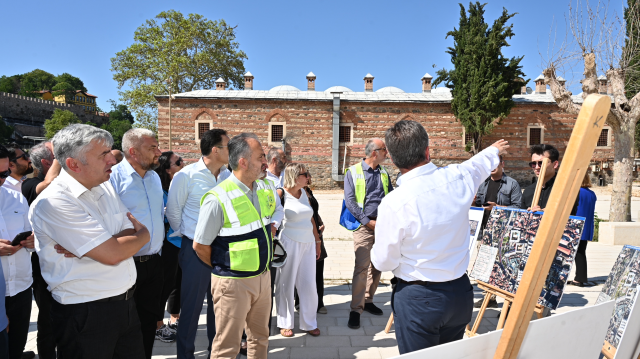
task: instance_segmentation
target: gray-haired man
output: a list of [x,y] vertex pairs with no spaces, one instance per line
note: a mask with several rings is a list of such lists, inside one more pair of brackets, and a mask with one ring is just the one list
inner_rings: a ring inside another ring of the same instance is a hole
[[[39,256],[43,276],[52,292],[54,300],[51,309],[51,315],[55,330],[54,334],[60,355],[67,358],[144,358],[140,325],[133,297],[137,275],[132,256],[150,241],[149,231],[129,213],[109,181],[112,166],[116,163],[110,151],[114,140],[108,132],[88,125],[76,124],[62,129],[52,139],[55,155],[63,169],[58,177],[42,192],[31,206],[29,216],[36,238],[36,250]],[[71,253],[61,257],[59,244]]]

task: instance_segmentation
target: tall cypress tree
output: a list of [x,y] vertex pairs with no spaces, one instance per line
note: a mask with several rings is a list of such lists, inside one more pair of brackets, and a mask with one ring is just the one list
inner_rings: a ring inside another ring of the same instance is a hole
[[468,16],[464,7],[461,3],[459,27],[447,33],[447,37],[452,36],[454,40],[454,47],[449,47],[447,53],[451,55],[451,61],[454,67],[452,70],[440,69],[433,85],[444,83],[451,91],[453,99],[451,105],[454,114],[464,127],[467,135],[472,136],[472,143],[467,143],[466,151],[480,152],[483,137],[489,135],[496,124],[508,115],[515,104],[512,98],[528,80],[523,83],[524,74],[520,63],[524,56],[505,58],[502,53],[502,48],[509,46],[507,40],[514,36],[513,25],[505,25],[516,13],[510,15],[504,7],[502,13],[490,29],[484,18],[484,5],[478,2],[469,4]]

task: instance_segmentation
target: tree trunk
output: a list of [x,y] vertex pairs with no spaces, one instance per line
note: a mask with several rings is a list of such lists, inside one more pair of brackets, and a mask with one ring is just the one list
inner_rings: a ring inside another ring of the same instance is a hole
[[631,221],[631,193],[633,178],[633,164],[634,160],[633,155],[634,135],[634,131],[629,128],[629,124],[621,123],[620,126],[613,126],[615,142],[614,151],[613,181],[609,219],[612,222],[626,222]]

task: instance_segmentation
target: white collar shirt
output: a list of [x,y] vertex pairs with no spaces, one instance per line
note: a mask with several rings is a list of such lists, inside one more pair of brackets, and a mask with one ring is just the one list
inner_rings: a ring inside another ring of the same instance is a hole
[[184,168],[173,176],[169,189],[166,207],[166,216],[169,223],[174,232],[173,236],[177,236],[184,235],[193,240],[195,233],[195,229],[197,224],[200,208],[200,201],[203,195],[210,190],[229,177],[231,173],[225,165],[221,166],[219,175],[216,178],[206,166],[202,158],[199,161]]
[[284,170],[282,171],[280,176],[279,177],[275,175],[268,170],[267,171],[267,179],[271,180],[274,184],[276,188],[281,188],[283,187],[284,179]]
[[432,162],[416,168],[399,177],[400,185],[383,199],[378,209],[378,216],[375,231],[376,241],[372,248],[371,255],[372,264],[380,271],[393,271],[395,276],[406,281],[422,281],[445,282],[459,278],[466,272],[470,258],[470,232],[468,212],[470,205],[479,186],[499,163],[498,148],[490,147],[461,164],[438,168]]
[[162,185],[158,175],[154,170],[146,171],[144,178],[139,175],[128,161],[125,159],[118,164],[112,167],[112,173],[110,179],[111,184],[124,204],[136,219],[146,226],[150,233],[151,240],[140,249],[134,256],[139,256],[156,254],[160,252],[162,248],[164,237],[164,205]]
[[[134,262],[131,257],[114,265],[105,265],[84,255],[124,230],[133,228],[132,224],[126,216],[128,210],[122,202],[109,181],[103,183],[89,190],[71,176],[63,169],[58,177],[39,195],[30,208],[29,217],[36,238],[35,245],[39,260],[42,274],[54,299],[61,304],[72,304],[88,302],[119,295],[125,292],[135,284],[137,276]],[[59,244],[78,258],[68,258],[56,251],[54,244]]]
[[2,186],[10,189],[15,191],[19,193],[23,193],[21,191],[21,187],[24,180],[24,178],[20,180],[17,180],[11,176],[10,176],[8,177],[7,177],[3,185]]
[[[26,198],[20,193],[0,186],[0,238],[11,241],[18,233],[32,230],[28,218],[29,207]],[[30,250],[23,247],[14,254],[10,256],[0,256],[6,287],[6,296],[13,296],[29,288],[33,282]]]

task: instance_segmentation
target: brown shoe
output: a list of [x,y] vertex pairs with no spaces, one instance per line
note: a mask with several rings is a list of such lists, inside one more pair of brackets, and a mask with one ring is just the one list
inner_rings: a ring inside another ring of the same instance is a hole
[[310,335],[315,337],[320,336],[321,333],[319,329],[317,327],[316,329],[309,331],[307,331],[308,335],[309,333]]

